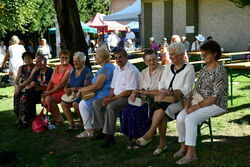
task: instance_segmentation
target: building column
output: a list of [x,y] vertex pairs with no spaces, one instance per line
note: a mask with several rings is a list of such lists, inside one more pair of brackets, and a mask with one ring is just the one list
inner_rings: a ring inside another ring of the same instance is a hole
[[165,1],[164,2],[164,36],[167,37],[167,38],[170,43],[171,38],[173,34],[173,0],[167,0]]
[[152,3],[145,3],[143,4],[144,6],[144,47],[147,48],[149,47],[149,44],[148,40],[152,35]]
[[[187,38],[190,42],[195,41],[195,37],[198,33],[198,29],[199,23],[198,24],[199,19],[198,6],[198,0],[186,0],[186,26],[188,26],[189,32],[186,33],[186,36]],[[193,32],[192,30],[193,28]]]

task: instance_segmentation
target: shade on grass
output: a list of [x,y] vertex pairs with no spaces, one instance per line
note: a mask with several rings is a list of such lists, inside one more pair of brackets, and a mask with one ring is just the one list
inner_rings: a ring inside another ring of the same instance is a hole
[[[17,130],[15,123],[15,117],[12,111],[13,95],[13,87],[6,88],[0,88],[0,95],[6,95],[0,101],[0,151],[9,150],[16,152],[20,159],[16,166],[46,166],[50,167],[57,166],[81,166],[98,167],[103,166],[109,167],[113,166],[126,167],[145,167],[149,166],[156,167],[170,167],[175,166],[176,159],[173,158],[173,154],[178,148],[176,126],[173,120],[169,125],[167,134],[168,146],[168,150],[160,156],[152,156],[152,152],[156,147],[158,143],[158,135],[155,136],[152,143],[148,146],[139,150],[127,150],[126,146],[128,142],[127,138],[118,132],[116,138],[117,144],[113,147],[109,149],[100,149],[99,147],[102,141],[74,139],[75,134],[79,132],[67,133],[63,130],[67,127],[67,122],[59,129],[38,134],[35,133],[30,129]],[[186,166],[203,167],[245,167],[249,166],[250,152],[250,148],[249,144],[250,138],[250,88],[250,81],[244,77],[239,77],[234,84],[234,106],[228,108],[228,113],[216,118],[212,118],[213,133],[215,141],[212,145],[207,138],[208,130],[201,131],[204,137],[202,149],[198,148],[199,161]]]

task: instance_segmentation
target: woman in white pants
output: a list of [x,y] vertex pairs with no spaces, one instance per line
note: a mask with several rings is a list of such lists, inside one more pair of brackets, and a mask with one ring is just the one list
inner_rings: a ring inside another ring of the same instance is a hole
[[[157,91],[159,95],[163,97],[168,95],[172,95],[176,92],[178,92],[179,96],[187,98],[192,90],[193,85],[195,78],[195,74],[194,67],[187,62],[184,61],[185,50],[185,46],[180,42],[176,42],[178,43],[173,43],[168,46],[168,50],[172,63],[166,66],[161,79],[158,84],[159,91]],[[180,101],[172,104],[165,102],[160,102],[162,103],[154,102],[155,107],[154,108],[155,110],[152,119],[152,123],[150,129],[140,138],[135,142],[139,145],[144,146],[149,143],[150,143],[154,135],[157,127],[159,131],[159,144],[153,153],[153,155],[158,155],[167,149],[166,133],[167,123],[168,122],[175,119],[175,115],[179,113],[183,108],[182,102]]]
[[192,93],[189,96],[185,104],[185,108],[178,114],[177,119],[177,128],[179,136],[179,142],[181,143],[181,147],[174,155],[174,157],[181,157],[183,158],[175,162],[178,164],[186,164],[191,162],[197,159],[196,150],[197,126],[204,121],[212,116],[219,115],[225,112],[227,108],[227,90],[228,84],[226,71],[222,65],[218,62],[221,56],[221,48],[217,42],[213,41],[208,41],[200,47],[206,66],[201,70],[199,78]]

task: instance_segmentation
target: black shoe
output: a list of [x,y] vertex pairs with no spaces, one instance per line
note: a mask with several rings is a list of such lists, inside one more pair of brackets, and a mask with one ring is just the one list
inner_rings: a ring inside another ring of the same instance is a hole
[[77,130],[79,128],[75,125],[72,125],[68,127],[64,130],[67,132],[71,132]]
[[93,138],[96,140],[102,140],[106,138],[107,136],[108,135],[101,133],[103,132],[98,132],[96,136]]
[[115,140],[113,135],[108,135],[105,141],[101,146],[101,148],[107,148],[111,147],[111,145],[115,144]]
[[28,123],[19,123],[18,125],[18,129],[24,129],[30,127]]

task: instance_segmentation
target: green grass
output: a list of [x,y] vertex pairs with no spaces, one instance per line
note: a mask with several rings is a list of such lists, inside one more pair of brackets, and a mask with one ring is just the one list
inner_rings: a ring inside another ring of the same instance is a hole
[[[103,141],[85,140],[80,140],[73,138],[77,132],[71,133],[67,133],[63,130],[67,127],[66,121],[62,128],[52,131],[48,131],[38,134],[34,133],[31,129],[18,130],[14,123],[16,118],[13,112],[13,87],[8,87],[4,88],[0,88],[0,95],[5,96],[0,101],[0,151],[9,150],[15,151],[20,159],[16,167],[55,167],[60,166],[71,167],[98,167],[102,166],[107,167],[149,167],[147,166],[158,167],[162,166],[167,167],[175,166],[175,160],[172,155],[178,149],[177,136],[175,121],[171,122],[168,127],[167,137],[168,141],[168,151],[159,156],[152,156],[152,151],[156,148],[159,136],[155,136],[152,143],[148,146],[139,150],[127,150],[126,147],[128,140],[122,134],[117,133],[116,138],[117,144],[109,149],[100,149],[100,145]],[[203,142],[202,146],[198,147],[198,153],[199,161],[193,163],[185,166],[204,167],[245,167],[249,166],[250,154],[250,147],[249,143],[250,139],[250,80],[243,77],[239,77],[234,84],[234,106],[229,105],[228,112],[221,117],[212,118],[213,134],[215,139],[215,143],[210,143],[208,137],[208,129],[202,130]]]

